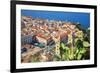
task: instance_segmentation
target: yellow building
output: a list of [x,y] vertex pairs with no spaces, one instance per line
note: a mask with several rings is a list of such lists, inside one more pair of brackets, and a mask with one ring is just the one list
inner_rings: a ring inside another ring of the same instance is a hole
[[72,34],[69,34],[68,37],[68,44],[71,44],[73,41]]
[[60,55],[60,40],[58,39],[56,39],[55,44],[56,42],[55,47],[55,53],[58,55]]
[[59,36],[55,35],[57,36],[52,36],[52,37],[55,42],[55,49],[54,47],[55,54],[59,56],[60,54],[60,36],[58,35]]

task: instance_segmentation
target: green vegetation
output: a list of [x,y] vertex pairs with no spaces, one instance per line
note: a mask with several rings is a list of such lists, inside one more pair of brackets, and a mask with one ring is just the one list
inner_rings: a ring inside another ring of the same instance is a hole
[[[88,29],[83,31],[85,32],[81,35],[83,36],[79,35],[80,36],[82,37],[71,38],[75,40],[76,41],[73,41],[73,42],[66,45],[65,43],[60,43],[60,57],[56,58],[62,61],[66,61],[67,59],[67,61],[76,60],[83,60],[91,58],[90,57],[90,30]],[[79,25],[78,26],[79,28]],[[74,46],[73,44],[74,43]]]
[[86,55],[87,56],[88,56],[87,53],[87,51],[90,49],[86,47],[89,47],[89,43],[85,41],[84,42],[79,40],[78,39],[77,44],[74,48],[70,48],[68,47],[63,43],[61,43],[60,52],[60,56],[62,57],[58,57],[57,55],[56,59],[57,57],[57,61],[58,59],[62,61],[68,60],[66,61],[73,60],[78,60],[87,59]]

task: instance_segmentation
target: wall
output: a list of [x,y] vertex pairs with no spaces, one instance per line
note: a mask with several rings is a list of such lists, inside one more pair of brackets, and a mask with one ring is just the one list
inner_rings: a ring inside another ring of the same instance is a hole
[[[0,73],[10,73],[10,38],[9,40],[10,36],[10,0],[1,0],[0,3]],[[100,56],[99,58],[100,52],[100,44],[99,46],[100,42],[100,37],[99,39],[100,35],[100,32],[99,34],[100,28],[99,29],[100,25],[100,19],[99,21],[100,17],[99,18],[100,14],[100,4],[99,6],[100,1],[98,0],[33,0],[36,1],[43,1],[56,2],[61,3],[59,2],[64,3],[70,3],[85,4],[90,4],[88,5],[94,4],[94,5],[98,4],[98,46],[97,50],[98,48],[98,54],[97,52],[98,56],[98,67],[96,68],[92,68],[78,69],[63,70],[48,71],[36,72],[33,73],[58,73],[56,72],[61,73],[76,73],[74,72],[79,73],[88,73],[86,72],[91,73],[99,73],[100,71]]]

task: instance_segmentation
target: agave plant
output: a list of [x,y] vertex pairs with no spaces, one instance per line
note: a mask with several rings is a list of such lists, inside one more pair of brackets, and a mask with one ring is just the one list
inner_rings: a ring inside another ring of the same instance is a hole
[[63,43],[61,43],[60,48],[60,52],[61,58],[59,57],[60,60],[68,60],[66,61],[73,60],[81,60],[86,58],[84,57],[88,54],[86,54],[87,50],[87,47],[89,47],[89,42],[80,40],[78,40],[74,48],[70,48]]

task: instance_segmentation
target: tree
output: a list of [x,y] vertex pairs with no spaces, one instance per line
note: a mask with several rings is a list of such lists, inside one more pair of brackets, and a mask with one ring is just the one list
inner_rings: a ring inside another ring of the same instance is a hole
[[83,41],[79,39],[78,39],[76,43],[76,46],[78,49],[83,48]]

